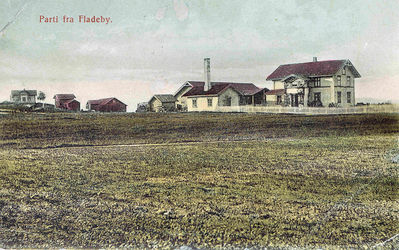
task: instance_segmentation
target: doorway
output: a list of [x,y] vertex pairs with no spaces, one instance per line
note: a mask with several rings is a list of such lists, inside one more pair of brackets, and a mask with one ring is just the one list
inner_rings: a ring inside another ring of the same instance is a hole
[[291,94],[291,107],[296,107],[300,106],[297,104],[299,104],[298,99],[298,94]]

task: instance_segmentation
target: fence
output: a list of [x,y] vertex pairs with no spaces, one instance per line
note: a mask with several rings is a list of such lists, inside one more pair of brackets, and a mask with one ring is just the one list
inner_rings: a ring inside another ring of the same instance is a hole
[[369,105],[349,107],[345,108],[331,107],[299,107],[265,106],[248,106],[250,105],[242,106],[218,106],[215,112],[235,112],[258,113],[281,113],[304,114],[350,114],[373,113],[399,113],[399,105],[393,104],[385,104],[383,105]]

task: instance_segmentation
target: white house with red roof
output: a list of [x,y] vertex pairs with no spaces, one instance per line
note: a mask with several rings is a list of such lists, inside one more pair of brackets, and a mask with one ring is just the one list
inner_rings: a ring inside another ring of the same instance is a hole
[[210,82],[210,62],[209,58],[204,58],[204,75],[205,81],[187,81],[178,89],[174,96],[176,100],[176,107],[178,110],[197,111],[217,111],[218,107],[223,106],[256,105],[265,104],[265,93],[269,89],[259,88],[252,83],[219,82]]
[[267,105],[276,105],[296,107],[301,106],[325,106],[346,107],[355,105],[355,78],[360,78],[361,76],[353,65],[349,60],[338,60],[318,61],[315,56],[312,62],[301,63],[280,65],[275,71],[268,76],[266,80],[273,81],[273,90],[266,93],[266,101]]

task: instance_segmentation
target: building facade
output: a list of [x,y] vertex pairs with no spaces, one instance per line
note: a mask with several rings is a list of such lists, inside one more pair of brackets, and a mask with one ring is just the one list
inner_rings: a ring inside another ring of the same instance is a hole
[[95,100],[89,100],[86,105],[87,110],[91,111],[106,112],[126,112],[128,106],[116,98],[114,97],[110,97],[112,98],[107,98]]
[[216,111],[219,106],[260,105],[265,104],[265,93],[268,89],[259,88],[252,83],[217,82],[211,82],[210,71],[210,58],[204,58],[204,81],[187,81],[178,89],[174,96],[176,100],[176,109],[186,111]]
[[205,83],[203,82],[196,82],[195,86],[185,93],[181,98],[186,98],[185,102],[187,106],[187,111],[216,111],[219,106],[261,105],[265,102],[265,93],[267,89],[258,88],[258,87],[251,83],[241,83],[219,82],[211,82],[211,87],[206,91],[204,87]]
[[273,73],[268,76],[266,80],[273,81],[273,90],[266,94],[266,101],[267,105],[276,105],[296,107],[302,106],[329,107],[347,107],[355,105],[355,78],[361,77],[357,70],[349,60],[339,60],[319,61],[315,58],[312,62],[293,64],[280,65]]
[[12,90],[11,92],[10,101],[16,103],[25,103],[32,104],[36,103],[37,90],[28,90],[22,89],[24,90]]
[[159,94],[153,96],[148,103],[149,109],[149,111],[154,112],[168,112],[175,111],[176,109],[176,100],[174,96],[170,94]]
[[55,99],[55,106],[56,108],[68,110],[73,111],[79,111],[80,109],[80,102],[74,99],[76,98],[74,94],[57,94],[52,98]]

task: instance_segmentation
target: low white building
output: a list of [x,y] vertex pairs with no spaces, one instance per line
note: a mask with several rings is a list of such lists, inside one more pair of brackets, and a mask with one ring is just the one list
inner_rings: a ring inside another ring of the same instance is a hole
[[265,93],[268,89],[258,87],[251,83],[219,82],[211,82],[210,71],[210,58],[204,58],[204,81],[187,81],[178,89],[174,96],[176,99],[176,110],[199,111],[217,111],[220,106],[262,105],[265,101]]

